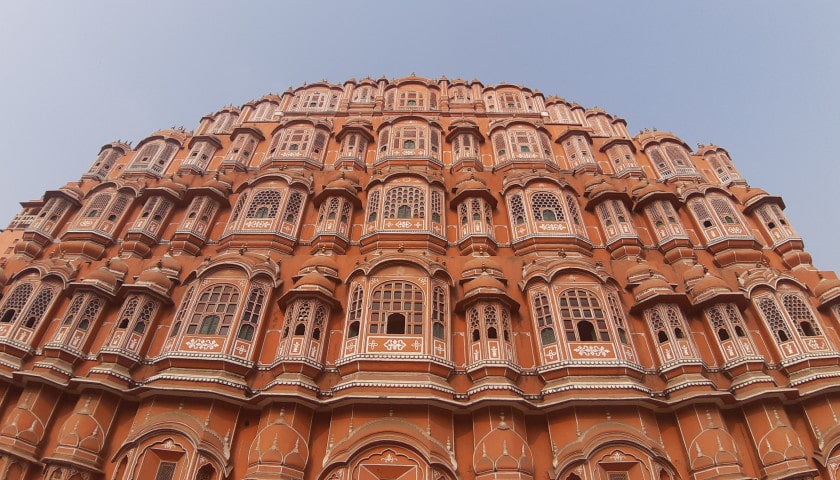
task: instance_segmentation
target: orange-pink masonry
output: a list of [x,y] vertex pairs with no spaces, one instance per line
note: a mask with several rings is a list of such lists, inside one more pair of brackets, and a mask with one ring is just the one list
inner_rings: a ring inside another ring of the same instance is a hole
[[746,183],[723,148],[709,144],[693,150],[674,134],[654,130],[630,136],[623,119],[524,87],[415,77],[309,84],[204,117],[195,130],[160,130],[137,144],[107,143],[82,178],[31,200],[0,236],[0,477],[9,480],[175,480],[521,480],[840,479],[840,282],[833,273],[817,271],[783,210],[782,200]]

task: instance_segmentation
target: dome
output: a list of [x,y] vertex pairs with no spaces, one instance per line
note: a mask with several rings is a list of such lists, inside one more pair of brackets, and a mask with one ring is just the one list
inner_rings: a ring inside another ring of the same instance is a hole
[[701,279],[705,276],[707,271],[706,267],[700,264],[695,264],[695,265],[686,270],[683,275],[683,279],[687,286],[693,286],[695,282]]
[[463,264],[462,279],[469,279],[478,277],[485,273],[494,277],[503,278],[503,275],[501,269],[492,257],[474,257]]
[[473,456],[473,467],[477,475],[506,471],[510,472],[523,473],[530,475],[534,475],[533,455],[530,448],[519,434],[512,429],[502,419],[497,428],[492,430],[477,443]]
[[119,275],[124,275],[128,273],[129,269],[128,265],[119,257],[115,257],[110,259],[107,263],[108,268],[115,272]]
[[185,184],[178,181],[173,178],[165,178],[154,188],[158,189],[162,189],[170,191],[177,196],[180,197],[187,188]]
[[640,282],[633,290],[634,297],[639,301],[646,299],[652,296],[663,294],[670,294],[674,293],[672,286],[662,278],[652,277]]
[[733,290],[719,277],[715,275],[707,273],[703,278],[698,280],[694,286],[693,290],[698,294],[711,291],[719,291],[732,292]]
[[496,294],[505,294],[506,290],[504,284],[498,279],[484,272],[479,276],[469,281],[464,284],[464,296],[470,296],[478,294],[485,294],[489,293]]
[[606,194],[620,194],[626,192],[620,188],[612,181],[606,177],[597,177],[586,184],[584,189],[588,194],[590,198],[594,199]]
[[638,258],[638,263],[627,270],[626,277],[629,284],[637,284],[649,278],[657,278],[665,280],[665,276],[655,269],[648,263]]
[[136,284],[147,285],[153,289],[160,292],[168,292],[172,285],[172,281],[158,268],[151,268],[141,273],[135,282]]
[[298,432],[285,423],[281,416],[276,422],[265,427],[254,440],[249,451],[249,464],[274,464],[293,468],[300,471],[304,471],[308,458],[308,446]]
[[327,255],[316,255],[311,258],[307,260],[301,265],[300,270],[302,273],[306,268],[306,270],[313,269],[319,267],[323,267],[332,270],[338,270],[338,265],[333,256]]
[[814,295],[818,297],[821,305],[823,305],[830,301],[840,297],[840,280],[836,279],[822,278],[821,279],[814,288]]
[[334,284],[322,274],[313,270],[302,277],[297,281],[295,289],[307,289],[315,287],[324,289],[333,293],[334,288]]
[[651,183],[646,180],[631,188],[632,196],[637,200],[656,194],[664,194],[673,195],[664,185],[657,183]]
[[98,268],[89,274],[83,281],[85,283],[94,283],[112,292],[117,287],[118,281],[115,274],[106,266]]
[[168,275],[168,276],[177,278],[180,273],[181,273],[182,267],[179,261],[167,253],[162,256],[159,261],[157,266],[160,270]]
[[77,201],[79,201],[84,197],[84,193],[80,187],[75,183],[70,182],[59,188],[59,190],[72,198]]
[[359,187],[357,183],[350,179],[343,176],[342,177],[332,180],[323,188],[326,190],[346,190],[355,192]]

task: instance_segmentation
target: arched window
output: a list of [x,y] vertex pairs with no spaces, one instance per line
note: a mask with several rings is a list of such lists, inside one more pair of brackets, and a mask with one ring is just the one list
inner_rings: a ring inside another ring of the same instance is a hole
[[425,194],[423,190],[417,187],[400,186],[392,188],[388,190],[385,197],[384,214],[384,218],[425,218]]
[[347,339],[358,337],[360,331],[360,327],[362,316],[363,289],[360,285],[356,285],[352,292],[348,306],[348,326]]
[[796,327],[801,336],[813,337],[822,335],[820,328],[811,310],[800,297],[793,293],[782,295],[782,303],[786,312]]
[[239,330],[236,337],[245,341],[250,341],[254,339],[255,328],[259,321],[266,295],[265,290],[261,287],[254,286],[251,290],[248,296],[248,300],[242,314]]
[[143,145],[135,155],[127,170],[130,172],[135,171],[149,172],[159,176],[162,174],[180,148],[180,145],[172,141],[154,140]]
[[33,284],[28,282],[17,285],[9,296],[5,300],[3,304],[2,310],[0,310],[0,323],[15,323],[34,289]]
[[645,314],[652,334],[656,339],[661,360],[665,364],[680,360],[697,360],[697,353],[693,343],[686,335],[687,330],[682,313],[677,306],[665,304],[656,306],[646,310]]
[[533,304],[536,321],[541,340],[543,346],[553,344],[557,341],[551,309],[547,295],[540,293],[534,297]]
[[369,333],[374,334],[422,334],[423,326],[423,316],[424,306],[422,289],[412,283],[403,281],[392,281],[381,284],[372,292],[371,299]]
[[81,292],[75,294],[66,314],[61,324],[54,334],[53,342],[69,346],[76,349],[82,348],[82,344],[87,337],[86,333],[89,329],[91,324],[96,321],[104,305],[104,300],[95,294],[88,292]]
[[246,218],[275,218],[281,205],[282,197],[281,193],[275,190],[262,190],[255,195],[250,203],[248,210],[246,214]]
[[192,312],[187,329],[187,334],[227,335],[233,322],[235,314],[239,305],[239,291],[235,286],[228,284],[216,284],[208,287],[201,292]]
[[99,180],[104,180],[118,159],[124,156],[125,154],[121,149],[109,147],[105,147],[100,153],[87,173],[86,176],[90,176]]
[[531,206],[534,219],[540,221],[564,221],[564,216],[562,207],[560,202],[556,195],[548,192],[536,192],[531,197]]
[[596,296],[587,290],[578,289],[564,291],[559,298],[560,315],[567,341],[599,341],[610,342],[610,337],[605,313],[602,309]]
[[446,309],[445,302],[445,296],[443,288],[439,286],[433,288],[432,301],[432,329],[433,337],[441,340],[445,339],[445,313]]

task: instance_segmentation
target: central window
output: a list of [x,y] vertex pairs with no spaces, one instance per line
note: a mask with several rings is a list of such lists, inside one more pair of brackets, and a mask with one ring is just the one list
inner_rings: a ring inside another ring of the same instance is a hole
[[192,334],[219,335],[227,335],[233,322],[233,319],[239,304],[239,293],[233,285],[220,284],[203,291],[196,304],[186,333]]
[[377,287],[372,294],[371,315],[369,330],[370,334],[422,334],[423,312],[424,308],[423,301],[423,292],[419,287],[410,282],[394,281],[384,283]]

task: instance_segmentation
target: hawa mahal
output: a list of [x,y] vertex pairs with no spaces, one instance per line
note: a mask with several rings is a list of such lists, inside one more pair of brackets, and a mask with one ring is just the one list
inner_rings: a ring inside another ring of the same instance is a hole
[[778,197],[746,183],[724,148],[714,145],[689,146],[673,133],[646,130],[631,136],[623,119],[518,85],[412,77],[311,84],[206,115],[194,130],[162,129],[132,146],[123,142],[106,143],[82,177],[26,203],[0,238],[0,477],[9,480],[575,480],[840,479],[840,280],[813,266]]

